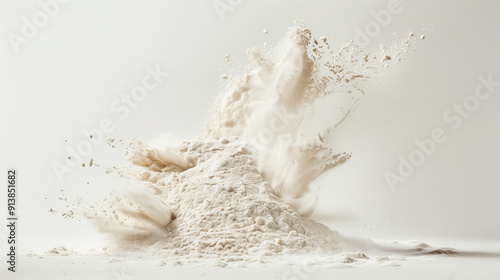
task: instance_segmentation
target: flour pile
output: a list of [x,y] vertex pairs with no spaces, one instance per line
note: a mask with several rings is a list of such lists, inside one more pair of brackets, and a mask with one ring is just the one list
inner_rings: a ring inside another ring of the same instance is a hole
[[[314,208],[317,193],[310,188],[310,183],[327,170],[344,162],[351,156],[347,153],[335,151],[330,144],[337,126],[343,122],[366,91],[390,64],[399,62],[408,50],[415,48],[416,40],[412,34],[400,44],[388,49],[384,47],[377,54],[367,54],[351,42],[337,51],[333,50],[325,37],[314,39],[309,30],[299,23],[289,30],[287,37],[272,51],[251,49],[246,52],[255,67],[250,73],[229,78],[230,87],[215,103],[206,132],[197,140],[184,142],[177,146],[160,145],[150,146],[137,139],[131,142],[127,155],[134,166],[114,169],[120,176],[130,179],[135,186],[125,195],[108,200],[102,208],[107,209],[106,214],[87,214],[106,232],[111,233],[121,248],[144,251],[150,256],[160,256],[194,258],[217,258],[227,261],[252,261],[267,257],[283,256],[320,250],[331,253],[341,252],[343,239],[337,232],[307,218]],[[333,104],[331,110],[335,111],[332,121],[319,126],[316,112],[321,104]]]
[[[113,202],[114,207],[118,209],[111,224],[103,224],[104,229],[120,237],[121,245],[133,249],[142,249],[147,244],[146,250],[153,255],[184,256],[199,258],[220,258],[230,260],[251,260],[257,257],[292,254],[298,251],[322,248],[332,251],[338,251],[339,235],[323,225],[304,217],[274,194],[270,186],[258,171],[253,153],[247,144],[237,137],[186,142],[179,147],[162,151],[149,149],[140,142],[134,142],[131,157],[134,164],[141,167],[124,173],[144,183],[151,190],[130,194]],[[178,155],[174,159],[171,154]]]

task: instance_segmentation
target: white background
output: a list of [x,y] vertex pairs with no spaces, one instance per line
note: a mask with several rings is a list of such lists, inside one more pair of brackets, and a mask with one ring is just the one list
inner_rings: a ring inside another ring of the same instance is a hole
[[[59,183],[52,169],[53,161],[64,162],[67,145],[74,147],[85,138],[80,131],[96,128],[102,118],[112,118],[117,129],[109,137],[126,140],[133,136],[147,141],[167,131],[185,139],[195,138],[203,132],[210,103],[221,90],[219,77],[229,71],[224,59],[225,54],[246,66],[244,53],[247,48],[275,44],[295,21],[303,19],[315,37],[327,36],[335,48],[341,47],[356,35],[356,28],[364,29],[374,19],[370,13],[387,9],[387,1],[243,1],[224,14],[224,21],[219,17],[211,1],[75,1],[61,6],[59,12],[26,44],[21,45],[16,53],[7,35],[12,32],[20,35],[24,17],[31,19],[40,8],[37,1],[4,1],[0,3],[1,53],[1,171],[13,166],[19,170],[19,235],[23,238],[83,239],[95,230],[48,212],[64,191],[83,195],[114,183],[98,176],[88,169],[76,168]],[[500,116],[500,88],[487,100],[455,131],[442,118],[443,113],[472,94],[479,83],[478,77],[492,75],[494,81],[500,81],[499,1],[401,1],[403,12],[392,16],[389,25],[370,41],[367,49],[377,49],[379,44],[390,45],[410,31],[427,36],[406,60],[389,70],[377,86],[369,90],[357,109],[336,133],[335,148],[340,152],[352,152],[353,156],[346,164],[324,175],[314,184],[321,186],[319,206],[312,217],[343,233],[370,237],[406,239],[438,239],[497,240],[500,236],[500,191],[498,183],[500,157],[498,120]],[[449,139],[392,193],[384,177],[386,171],[396,172],[399,155],[406,157],[416,148],[414,140],[429,137],[435,128],[443,128]],[[148,65],[158,65],[171,75],[122,121],[109,105],[141,83]],[[110,153],[106,144],[102,144],[86,159],[95,158],[102,170],[109,164],[124,164],[123,153]],[[2,226],[0,240],[4,244],[6,233]],[[0,209],[6,209],[3,190]]]

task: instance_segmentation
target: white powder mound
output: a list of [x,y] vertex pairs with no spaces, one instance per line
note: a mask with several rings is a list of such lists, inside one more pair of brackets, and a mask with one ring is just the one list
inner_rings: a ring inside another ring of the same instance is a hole
[[[215,258],[231,260],[257,260],[267,256],[289,255],[321,249],[334,253],[339,251],[340,236],[329,228],[304,217],[280,199],[257,170],[256,159],[251,146],[237,137],[208,139],[183,143],[179,148],[152,149],[138,141],[133,143],[129,152],[132,160],[136,167],[122,171],[121,174],[138,180],[150,189],[149,199],[137,198],[136,194],[111,202],[116,210],[112,220],[101,220],[103,230],[113,233],[121,248],[136,249],[146,249],[150,256],[177,256],[197,258]],[[168,208],[160,205],[151,207],[157,201],[168,202]],[[169,217],[161,217],[158,212],[168,213]]]

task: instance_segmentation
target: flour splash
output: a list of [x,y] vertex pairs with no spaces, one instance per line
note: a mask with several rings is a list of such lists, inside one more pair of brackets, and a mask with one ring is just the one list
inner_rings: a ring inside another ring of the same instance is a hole
[[[335,51],[325,37],[315,39],[309,30],[299,23],[288,31],[287,35],[273,50],[248,49],[247,54],[255,70],[229,79],[230,89],[220,95],[214,105],[206,130],[199,139],[171,146],[160,139],[149,145],[139,140],[132,141],[127,152],[132,166],[112,169],[131,183],[127,194],[114,196],[92,213],[85,213],[99,225],[102,231],[110,233],[120,248],[145,251],[151,256],[183,257],[193,259],[220,259],[226,261],[255,261],[265,258],[317,251],[338,253],[345,247],[345,239],[341,235],[325,226],[306,218],[314,209],[317,193],[309,187],[315,179],[326,171],[345,162],[351,155],[330,144],[336,133],[336,129],[356,107],[365,92],[390,65],[401,61],[406,53],[416,47],[417,39],[411,34],[399,44],[389,48],[382,47],[376,54],[368,54],[351,42]],[[318,109],[326,104],[330,107],[332,120],[323,121]]]
[[[316,194],[308,187],[319,175],[349,159],[350,154],[338,151],[329,145],[329,141],[334,137],[336,127],[341,124],[356,106],[365,91],[384,71],[391,63],[400,61],[407,50],[414,48],[416,42],[412,35],[399,46],[395,46],[388,50],[384,48],[377,54],[368,54],[351,42],[337,51],[333,50],[325,37],[313,39],[310,31],[301,24],[289,29],[287,36],[276,49],[276,55],[256,49],[248,49],[247,55],[255,66],[255,70],[236,79],[229,91],[223,94],[213,110],[213,114],[204,137],[226,137],[237,136],[249,142],[255,149],[258,170],[270,185],[275,194],[302,214],[307,216],[314,210]],[[338,112],[325,126],[311,130],[317,120],[314,112],[318,104],[330,101],[332,109]]]

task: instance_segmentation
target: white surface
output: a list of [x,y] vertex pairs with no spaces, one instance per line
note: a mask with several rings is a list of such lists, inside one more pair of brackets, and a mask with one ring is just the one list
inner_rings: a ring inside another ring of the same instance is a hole
[[[471,279],[497,280],[500,275],[498,267],[498,258],[470,258],[438,257],[434,259],[410,262],[399,267],[388,266],[374,267],[349,267],[333,269],[309,269],[310,273],[303,271],[297,272],[295,266],[275,266],[269,265],[265,267],[251,268],[230,268],[175,266],[162,266],[159,261],[118,260],[102,257],[26,257],[21,260],[23,269],[13,277],[9,275],[8,279],[55,279],[60,276],[66,279],[110,279],[123,280],[146,279],[278,279],[294,280],[299,279],[408,279],[452,280]],[[8,274],[3,270],[0,275],[4,276]]]

